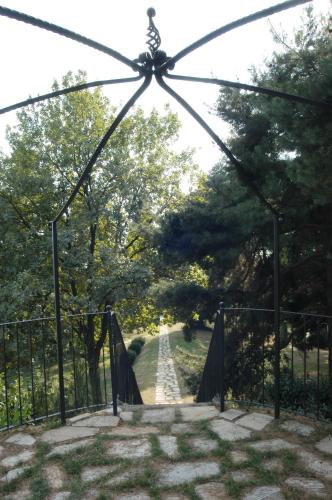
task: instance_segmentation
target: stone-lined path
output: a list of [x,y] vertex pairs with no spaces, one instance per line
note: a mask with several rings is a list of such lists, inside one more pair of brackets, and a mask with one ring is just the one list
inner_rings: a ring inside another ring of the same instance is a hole
[[159,341],[158,364],[157,370],[156,393],[156,404],[171,404],[182,403],[181,395],[179,387],[176,373],[172,357],[170,346],[168,329],[167,325],[160,326]]
[[84,414],[70,419],[67,426],[47,430],[44,426],[28,427],[19,431],[11,431],[0,434],[0,500],[150,500],[224,500],[231,499],[254,500],[309,500],[317,498],[332,499],[332,427],[302,419],[282,419],[278,424],[269,414],[262,412],[247,412],[231,409],[222,413],[213,405],[173,405],[162,407],[122,407],[118,417],[113,417],[111,408],[92,414]]

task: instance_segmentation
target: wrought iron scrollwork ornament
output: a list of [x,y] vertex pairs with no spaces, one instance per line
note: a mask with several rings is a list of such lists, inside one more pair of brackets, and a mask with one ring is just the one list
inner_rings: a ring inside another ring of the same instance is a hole
[[146,11],[149,18],[149,24],[147,34],[148,41],[146,42],[150,52],[151,53],[147,52],[140,54],[138,59],[134,61],[142,65],[146,69],[150,69],[155,68],[154,73],[161,74],[166,73],[167,69],[174,69],[175,65],[170,62],[172,58],[167,56],[166,52],[159,50],[161,43],[161,39],[159,31],[155,25],[152,18],[157,14],[154,8],[150,8]]
[[147,14],[149,18],[149,23],[147,35],[148,39],[147,44],[151,53],[152,57],[154,57],[161,44],[161,38],[159,32],[154,23],[152,18],[156,15],[156,12],[154,8],[150,8],[147,10]]

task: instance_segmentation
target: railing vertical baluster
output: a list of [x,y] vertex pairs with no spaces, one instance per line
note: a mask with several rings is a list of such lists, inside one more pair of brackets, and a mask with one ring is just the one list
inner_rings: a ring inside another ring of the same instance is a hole
[[[85,372],[86,390],[86,399],[87,403],[86,406],[88,409],[89,405],[89,394],[88,379],[88,375],[87,356],[87,349],[85,339],[85,334],[83,335],[84,341],[84,358]],[[83,333],[85,329],[84,321],[83,319]]]
[[19,336],[18,325],[16,325],[16,340],[17,360],[17,367],[18,385],[18,389],[19,395],[18,393],[19,400],[19,404],[20,422],[21,426],[23,424],[22,409],[22,404],[21,383],[21,369],[20,362],[21,364],[20,347]]
[[73,325],[73,320],[71,320],[70,323],[71,334],[72,354],[73,371],[74,381],[74,401],[75,409],[79,408],[78,407],[77,390],[76,369],[76,361],[75,346],[74,342]]
[[277,420],[280,416],[280,288],[279,284],[280,280],[280,269],[279,246],[280,240],[279,230],[280,216],[275,213],[273,217],[274,235],[274,247],[273,251],[274,257],[274,324],[275,346],[275,364],[274,368],[275,378],[275,396],[274,415]]
[[221,412],[225,411],[225,344],[224,340],[225,336],[225,313],[224,306],[223,302],[220,302],[219,307],[220,307],[219,312],[220,317],[219,321],[220,327],[220,346],[221,350],[220,371],[220,410]]
[[105,361],[105,357],[104,346],[103,344],[102,351],[102,358],[103,368],[104,386],[105,403],[107,406],[107,387],[106,376]]
[[320,340],[321,328],[321,324],[319,324],[318,332],[317,351],[317,387],[316,391],[317,403],[317,419],[319,419],[320,415]]
[[331,422],[332,420],[332,320],[328,320],[327,328],[328,340],[328,384],[329,404],[329,415]]
[[306,415],[307,401],[307,348],[306,341],[307,343],[306,334],[306,320],[304,316],[304,321],[303,325],[304,329],[304,372],[303,376],[304,378],[304,415]]
[[44,390],[45,404],[45,408],[46,416],[48,416],[48,405],[47,386],[47,379],[46,366],[45,347],[45,323],[43,322],[41,323],[42,329],[42,344],[43,364],[43,372]]
[[29,345],[30,349],[30,379],[31,383],[32,399],[32,417],[35,422],[36,414],[35,400],[34,387],[34,370],[33,363],[34,365],[33,355],[33,351],[32,332],[31,323],[29,323],[28,326]]
[[115,345],[115,329],[112,324],[112,314],[111,307],[107,306],[106,310],[107,310],[108,325],[109,337],[110,363],[111,375],[112,393],[113,411],[113,415],[116,416],[117,414],[117,396],[118,392],[117,373],[115,350],[114,351]]
[[294,338],[293,331],[292,329],[291,336],[291,385],[292,391],[293,393],[294,383]]
[[60,292],[59,269],[58,248],[57,225],[57,221],[53,221],[48,224],[52,232],[52,248],[53,270],[54,298],[54,302],[56,326],[57,351],[58,359],[58,376],[59,384],[60,406],[61,423],[64,425],[66,421],[65,398],[64,380],[63,357],[63,345],[62,332],[61,315]]
[[263,333],[262,350],[262,403],[264,406],[265,400],[265,336]]
[[6,416],[6,420],[7,428],[9,428],[9,416],[8,395],[8,387],[7,374],[7,370],[6,341],[5,327],[3,325],[2,329],[3,343],[3,352],[4,372],[4,376],[5,396]]

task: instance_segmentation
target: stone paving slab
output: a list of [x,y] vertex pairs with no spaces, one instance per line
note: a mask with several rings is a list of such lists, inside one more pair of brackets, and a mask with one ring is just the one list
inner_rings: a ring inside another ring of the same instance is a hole
[[193,425],[192,425],[189,423],[173,423],[171,427],[171,433],[174,434],[178,434],[191,433],[195,432],[194,429]]
[[198,406],[196,407],[192,406],[190,407],[186,407],[180,408],[180,413],[183,421],[188,422],[192,422],[204,420],[209,420],[215,418],[219,416],[219,412],[215,406]]
[[22,452],[15,455],[12,455],[5,458],[1,460],[0,465],[1,465],[6,468],[11,468],[15,467],[19,464],[21,463],[25,463],[29,461],[33,458],[34,454],[34,452],[29,450],[26,450]]
[[146,491],[132,491],[130,492],[122,493],[115,496],[112,498],[119,500],[150,500],[151,498]]
[[246,453],[247,452],[234,450],[230,452],[231,459],[234,464],[241,464],[247,461],[248,459],[248,454]]
[[287,441],[279,438],[275,438],[277,439],[265,440],[247,444],[249,446],[254,449],[261,452],[275,452],[283,450],[294,450],[300,447]]
[[265,414],[253,412],[246,415],[237,420],[237,424],[255,431],[261,431],[270,423],[274,420],[273,416],[272,416]]
[[32,435],[20,432],[18,432],[9,437],[5,442],[11,444],[13,444],[25,447],[28,446],[28,447],[33,446],[36,442],[36,440]]
[[315,445],[316,448],[320,451],[327,454],[332,454],[332,436],[327,436],[317,443]]
[[143,413],[141,420],[142,423],[169,423],[174,421],[175,419],[175,409],[173,408],[159,408],[161,409],[149,410],[145,410]]
[[298,450],[298,455],[301,461],[307,470],[308,470],[321,477],[332,481],[332,462],[321,459],[312,453],[306,451],[301,449]]
[[81,481],[83,482],[87,482],[94,481],[102,477],[114,472],[119,469],[119,465],[111,465],[103,466],[97,465],[99,466],[88,466],[83,469],[81,473]]
[[88,438],[88,439],[77,441],[73,443],[70,443],[57,446],[52,449],[46,456],[48,458],[57,455],[64,455],[76,449],[83,448],[92,444],[95,441],[91,438]]
[[63,488],[65,479],[65,476],[64,472],[59,465],[55,464],[51,464],[46,466],[43,470],[43,474],[49,485],[51,489],[56,490],[54,489],[59,489]]
[[83,500],[97,500],[100,496],[100,491],[94,488],[92,488],[85,492],[84,495]]
[[145,438],[139,438],[139,439],[112,441],[107,444],[107,454],[112,457],[121,458],[127,458],[131,459],[151,457],[151,445],[149,440]]
[[285,500],[285,496],[281,493],[281,489],[277,486],[261,486],[263,487],[258,487],[254,489],[243,497],[243,500]]
[[189,497],[180,493],[167,493],[161,495],[161,500],[188,500],[189,498]]
[[265,469],[269,471],[282,472],[283,470],[283,464],[281,459],[279,458],[271,458],[273,459],[264,460],[262,464]]
[[220,413],[220,417],[227,420],[232,421],[233,421],[246,414],[242,411],[237,409],[229,409],[225,411]]
[[230,498],[226,491],[225,487],[223,483],[214,482],[210,482],[199,485],[195,487],[195,492],[200,500],[229,500]]
[[17,492],[13,492],[3,498],[3,500],[24,500],[31,499],[31,493],[28,489],[24,489]]
[[129,481],[131,481],[143,475],[144,471],[142,467],[136,467],[136,466],[129,469],[119,473],[107,480],[105,484],[108,486],[112,487],[120,485]]
[[216,440],[199,437],[194,437],[196,438],[189,438],[188,442],[192,449],[197,452],[209,453],[214,450],[218,448],[218,444]]
[[46,431],[40,437],[41,441],[51,444],[63,442],[71,440],[77,439],[94,436],[96,434],[97,434],[99,429],[91,427],[79,427],[68,426],[64,427],[61,427],[54,429]]
[[165,454],[170,458],[176,458],[178,455],[178,449],[177,440],[175,436],[166,435],[158,436],[160,448],[164,454]]
[[71,424],[75,423],[86,418],[91,417],[91,413],[87,412],[89,413],[85,413],[77,415],[68,419],[68,423]]
[[125,422],[132,421],[133,419],[133,415],[134,415],[133,411],[123,411],[120,416],[120,419]]
[[302,437],[308,437],[314,431],[314,427],[304,424],[303,424],[294,420],[288,420],[279,426],[282,428],[282,429],[292,433],[294,433]]
[[322,482],[315,479],[310,479],[302,477],[291,477],[285,480],[285,484],[291,487],[304,492],[305,493],[319,497],[326,498],[326,488]]
[[118,424],[120,419],[118,416],[104,415],[98,415],[96,416],[91,416],[82,420],[80,420],[72,424],[73,426],[80,427],[95,427],[99,428],[104,427],[116,427]]
[[244,439],[250,438],[252,431],[238,425],[232,422],[221,420],[213,420],[209,425],[212,431],[216,433],[221,439],[228,441],[233,442]]
[[63,492],[53,493],[55,494],[51,495],[50,500],[64,500],[68,499],[71,495],[71,492],[67,491],[61,491]]
[[159,484],[163,486],[174,486],[191,482],[200,479],[209,478],[220,474],[218,461],[198,461],[196,462],[183,462],[181,463],[164,465],[159,468]]
[[28,468],[28,466],[23,466],[11,470],[6,473],[5,475],[0,478],[0,482],[9,482],[21,476]]
[[243,483],[252,481],[255,477],[255,475],[253,471],[247,470],[237,470],[231,472],[230,475],[233,480],[234,481],[238,483]]
[[117,428],[111,431],[110,435],[114,436],[133,437],[142,436],[150,434],[156,434],[160,433],[160,432],[159,428],[154,426],[148,425],[144,426],[120,426]]

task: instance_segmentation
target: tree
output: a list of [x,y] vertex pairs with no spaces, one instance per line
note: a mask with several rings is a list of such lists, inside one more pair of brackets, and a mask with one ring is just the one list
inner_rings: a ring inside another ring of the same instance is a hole
[[[331,110],[245,92],[235,89],[224,88],[220,93],[217,105],[218,115],[232,125],[233,130],[229,145],[255,183],[268,200],[285,218],[282,228],[281,253],[282,275],[282,305],[287,308],[328,313],[332,311],[332,250],[331,229],[332,211],[331,194],[332,190],[331,157]],[[182,261],[198,262],[209,272],[210,290],[217,287],[229,304],[272,306],[273,247],[272,218],[234,171],[232,165],[223,160],[212,172],[201,190],[190,197],[185,207],[167,218],[160,245],[166,254],[175,255]],[[282,50],[272,55],[262,70],[252,68],[252,79],[254,84],[277,89],[322,101],[332,102],[332,44],[326,20],[315,20],[309,8],[303,27],[295,34],[293,42],[278,35]]]
[[[163,115],[154,110],[147,116],[137,107],[124,120],[105,149],[72,206],[66,212],[59,226],[60,268],[63,311],[70,313],[89,311],[103,311],[108,303],[128,316],[122,305],[131,301],[144,302],[147,289],[155,279],[156,265],[156,253],[151,244],[151,234],[160,217],[181,198],[180,184],[182,176],[192,168],[191,152],[174,153],[171,148],[177,137],[180,125],[176,116],[167,108]],[[52,297],[50,237],[47,228],[47,221],[52,220],[64,203],[116,112],[100,90],[83,91],[36,105],[19,113],[17,127],[8,130],[8,140],[12,151],[2,159],[0,201],[6,208],[4,217],[10,218],[11,222],[1,242],[1,250],[6,261],[1,291],[1,309],[12,319],[16,317],[33,316],[41,309],[43,313],[52,311]],[[95,316],[90,316],[78,333],[84,340],[87,349],[90,379],[94,403],[101,400],[98,365],[100,352],[106,333],[104,324],[97,333]],[[70,73],[65,76],[62,83],[66,87],[86,81],[82,72],[75,76]],[[14,254],[7,249],[21,241],[24,247]],[[56,82],[53,89],[60,88]]]

